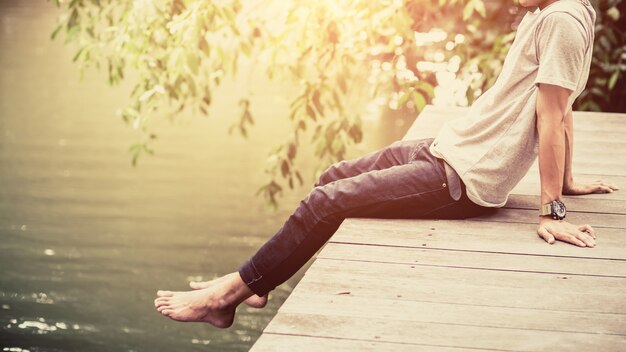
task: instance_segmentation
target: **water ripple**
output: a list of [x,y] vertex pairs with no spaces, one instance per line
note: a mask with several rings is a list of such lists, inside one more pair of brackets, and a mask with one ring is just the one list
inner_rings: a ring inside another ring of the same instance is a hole
[[26,320],[10,319],[9,322],[6,326],[7,329],[11,329],[15,328],[22,329],[32,329],[31,331],[37,334],[45,334],[52,332],[63,330],[81,330],[85,331],[94,332],[98,330],[92,325],[86,325],[72,324],[61,321],[53,322],[47,322],[45,318],[41,317],[36,320]]

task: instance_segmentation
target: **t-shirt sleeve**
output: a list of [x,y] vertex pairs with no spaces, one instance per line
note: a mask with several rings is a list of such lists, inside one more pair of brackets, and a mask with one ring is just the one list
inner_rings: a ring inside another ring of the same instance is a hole
[[563,87],[570,90],[575,91],[579,80],[584,70],[584,62],[587,45],[586,37],[581,26],[573,16],[564,12],[555,12],[546,16],[538,28],[536,34],[536,47],[539,64],[538,74],[535,80],[535,84],[545,83]]

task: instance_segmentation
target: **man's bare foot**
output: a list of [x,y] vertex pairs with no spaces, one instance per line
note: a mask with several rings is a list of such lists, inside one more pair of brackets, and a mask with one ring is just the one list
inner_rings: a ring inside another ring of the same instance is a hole
[[252,292],[243,281],[238,273],[232,273],[222,278],[217,282],[209,287],[192,291],[175,292],[171,291],[157,291],[157,297],[154,302],[157,309],[160,313],[174,320],[188,322],[206,322],[220,328],[226,328],[232,325],[234,318],[236,306],[254,294]]
[[[264,308],[268,301],[268,294],[262,297],[256,296],[258,295],[254,295],[247,299],[243,302],[247,305],[254,308]],[[194,290],[198,290],[207,288],[212,286],[218,283],[218,281],[223,279],[224,277],[218,278],[213,280],[207,281],[191,281],[188,285]]]

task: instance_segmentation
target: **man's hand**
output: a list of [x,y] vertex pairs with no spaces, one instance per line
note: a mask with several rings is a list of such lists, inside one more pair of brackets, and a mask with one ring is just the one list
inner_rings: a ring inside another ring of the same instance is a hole
[[610,182],[602,180],[596,180],[586,184],[574,182],[568,183],[563,185],[562,195],[584,195],[594,193],[610,193],[619,189],[618,187]]
[[540,217],[539,226],[537,230],[538,235],[551,245],[557,240],[573,244],[582,247],[594,247],[595,245],[596,234],[592,227],[588,225],[577,226],[562,220],[556,220],[544,216]]

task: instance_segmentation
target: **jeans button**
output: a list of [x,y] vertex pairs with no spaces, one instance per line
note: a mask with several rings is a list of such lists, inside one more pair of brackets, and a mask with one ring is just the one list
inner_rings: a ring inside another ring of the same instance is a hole
[[445,188],[447,186],[446,183],[444,183],[441,185]]

